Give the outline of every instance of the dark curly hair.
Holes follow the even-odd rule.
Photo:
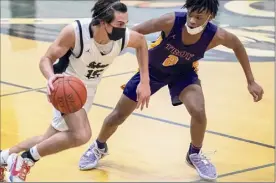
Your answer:
[[[200,13],[206,10],[212,14],[214,18],[217,14],[219,5],[219,1],[217,0],[186,0],[186,2],[183,7],[184,8],[190,9],[190,12],[194,12],[196,11]]]
[[[94,6],[91,11],[93,20],[92,23],[94,25],[99,25],[101,20],[105,22],[110,23],[114,20],[114,12],[117,11],[124,13],[128,12],[127,11],[127,6],[123,3],[122,3],[118,0],[98,0]]]

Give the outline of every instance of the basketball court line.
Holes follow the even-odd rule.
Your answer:
[[[268,164],[267,164],[255,167],[245,169],[241,170],[239,170],[223,174],[219,175],[218,178],[226,177],[229,176],[243,173],[252,171],[261,169],[270,167],[275,165],[275,163],[270,163]],[[203,179],[197,179],[199,180],[189,181],[192,182],[198,182],[202,180]]]
[[[227,173],[222,174],[217,177],[220,178],[240,174],[247,172],[251,172],[252,171],[261,169],[269,167],[274,166],[274,163],[271,163],[263,165],[249,168],[238,170]],[[275,147],[265,144],[264,144],[257,142],[244,139],[237,137],[232,136],[225,134],[220,133],[207,130],[206,133],[210,133],[215,135],[219,135],[224,137],[229,138],[236,140],[247,142],[253,144],[259,145],[264,147],[273,148]],[[132,115],[146,118],[161,122],[162,122],[179,126],[187,128],[190,128],[190,126],[188,125],[181,124],[171,121],[163,119],[151,117],[151,116],[144,115],[136,113],[133,113]],[[44,93],[44,94],[47,92],[39,90],[39,88],[35,89],[26,86],[22,86],[8,82],[0,81],[1,84],[4,84],[29,90],[32,89],[37,92]],[[95,106],[113,110],[112,109],[114,108],[111,107],[95,103],[92,104]],[[190,181],[193,182],[198,182],[203,180],[199,179],[197,180]]]
[[[13,95],[24,93],[28,92],[37,91],[38,93],[38,90],[46,89],[46,87],[42,87],[40,88],[28,89],[23,91],[11,93],[7,93],[7,94],[0,95],[0,97],[3,97]]]
[[[226,134],[210,130],[206,130],[206,134],[207,133],[220,136],[222,137],[229,138],[235,140],[244,142],[257,145],[268,148],[275,149],[275,146],[270,145],[255,141],[242,138]],[[149,119],[160,122],[169,124],[186,128],[190,128],[190,125],[183,124],[176,122],[160,118],[158,118],[142,114],[136,113],[135,112],[131,115],[138,116],[144,118]],[[16,87],[32,90],[37,92],[46,94],[46,92],[41,90],[39,90],[29,87],[19,85],[7,82],[1,81],[0,82],[0,83]],[[106,106],[101,104],[93,103],[94,106],[96,106],[107,109],[113,110],[115,108],[108,106]],[[18,94],[21,93],[23,92],[18,92]]]
[[[101,77],[103,78],[107,78],[117,76],[128,74],[135,73],[137,72],[137,70],[135,71],[131,71],[119,73],[105,76]]]
[[[249,168],[241,170],[231,172],[222,174],[218,177],[220,178],[230,176],[236,175],[237,174],[241,174],[245,172],[255,171],[256,170],[264,168],[273,166],[273,163],[269,163],[271,164],[267,164],[259,166],[258,166],[251,168]],[[27,91],[12,93],[15,95],[19,93],[28,92],[34,91],[42,93],[45,93],[45,91],[41,91],[36,89],[30,88],[31,89],[27,89],[29,90]],[[93,104],[99,107],[106,107],[108,109],[112,109],[110,110],[114,109],[112,107],[104,106],[100,106],[100,104]],[[191,182],[196,182],[201,181],[200,179],[198,180],[193,181]],[[113,75],[109,76],[106,77],[112,77]],[[41,24],[39,23],[33,23],[36,24]],[[139,117],[143,117],[145,116],[141,116]],[[189,128],[188,124],[187,127],[188,128]],[[272,145],[273,149],[275,146],[273,147]],[[2,23],[2,18],[1,21]],[[18,86],[20,86],[19,84]],[[268,148],[270,148],[269,146]]]
[[[270,11],[256,9],[251,7],[250,5],[254,3],[260,2],[262,1],[256,0],[245,1],[233,0],[235,1],[230,1],[225,4],[224,7],[226,10],[232,13],[245,16],[255,17],[270,18],[274,18],[275,16],[274,12],[270,12]]]
[[[275,149],[275,147],[271,145],[266,144],[242,138],[229,135],[218,132],[213,131],[209,130],[206,130],[206,133],[210,133],[211,134],[220,136],[232,139],[249,143],[265,147]],[[150,116],[137,113],[136,114],[135,112],[131,114],[137,116],[144,118],[150,119],[152,120],[161,122],[174,125],[177,126],[185,127],[186,128],[190,128],[190,125],[187,125],[172,121],[160,118],[152,117]],[[115,108],[111,107],[95,103],[93,103],[93,105],[104,108],[109,109],[113,109]]]
[[[20,88],[26,89],[27,90],[13,93],[5,94],[0,96],[1,97],[12,95],[23,93],[34,91],[42,93],[46,93],[45,92],[40,90],[47,87],[37,88],[33,88],[24,86],[11,83],[3,81],[0,81],[1,84],[4,84]]]
[[[23,86],[10,83],[2,81],[0,81],[0,83],[12,86],[21,88],[26,89],[26,90],[18,92],[10,93],[2,95],[0,95],[0,97],[3,97],[13,95],[29,92],[36,91],[36,92],[40,92],[44,93],[45,92],[40,90],[46,89],[46,87],[36,88],[32,88]],[[130,71],[126,72],[120,73],[104,76],[102,77],[103,79],[106,78],[118,76],[128,74],[138,72],[136,71]]]

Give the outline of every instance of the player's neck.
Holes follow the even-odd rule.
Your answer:
[[[109,40],[111,39],[109,39],[107,34],[105,30],[101,30],[103,29],[99,26],[91,26],[91,27],[93,31],[93,37],[96,42],[100,44],[106,44],[111,41]]]
[[[184,45],[191,45],[196,43],[201,38],[203,31],[200,33],[193,35],[192,35],[188,33],[186,28],[184,26],[182,33],[182,41]]]

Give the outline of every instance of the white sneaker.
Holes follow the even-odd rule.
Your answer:
[[[0,182],[5,182],[5,169],[6,171],[5,167],[6,166],[0,166]]]
[[[25,158],[23,159],[20,155],[16,154],[11,154],[8,158],[7,162],[8,168],[8,170],[10,173],[9,177],[7,178],[8,182],[25,182],[27,174],[30,172],[30,168],[34,165],[34,162],[31,160],[27,158]]]
[[[1,151],[3,150],[0,150],[0,182],[5,182],[5,173],[7,164],[6,160],[7,162],[7,158],[9,155],[9,151],[5,150]]]
[[[82,156],[79,162],[79,166],[80,170],[87,170],[92,169],[96,167],[100,159],[101,159],[105,156],[108,155],[107,151],[108,151],[107,145],[106,144],[104,149],[99,149],[96,140]]]

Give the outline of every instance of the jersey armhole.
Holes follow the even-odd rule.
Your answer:
[[[121,50],[122,52],[125,47],[125,36],[122,38]]]
[[[83,35],[82,28],[81,24],[79,20],[76,20],[78,32],[75,32],[75,37],[76,35],[75,42],[75,47],[74,49],[71,49],[71,51],[75,58],[80,58],[83,52],[84,43],[83,42]],[[75,48],[76,49],[76,47],[78,47],[79,45],[79,54],[75,53],[76,52]],[[74,25],[74,29],[76,30],[76,28]],[[79,40],[77,39],[77,35],[79,38]],[[76,34],[80,34],[78,35]],[[79,43],[77,42],[79,41]],[[73,51],[75,50],[75,52]]]
[[[121,51],[123,51],[125,47],[126,48],[127,47],[130,37],[130,32],[128,28],[126,28],[126,32],[123,38],[122,39],[121,47]]]
[[[174,34],[175,34],[179,33],[176,31],[179,31],[181,29],[180,33],[181,31],[182,33],[182,26],[185,25],[186,22],[186,13],[184,12],[176,12],[178,11],[174,12],[174,16],[175,16],[173,25],[169,33],[168,34],[166,38],[166,36],[164,31],[162,31],[164,35],[162,35],[162,37],[164,36],[164,39],[168,38],[169,37]],[[183,22],[184,20],[185,22]],[[181,15],[182,14],[184,15]]]
[[[202,35],[202,38],[206,44],[204,44],[202,45],[204,49],[202,50],[204,50],[203,57],[205,54],[206,50],[216,35],[217,31],[218,31],[218,27],[210,22],[209,22],[206,27]]]

